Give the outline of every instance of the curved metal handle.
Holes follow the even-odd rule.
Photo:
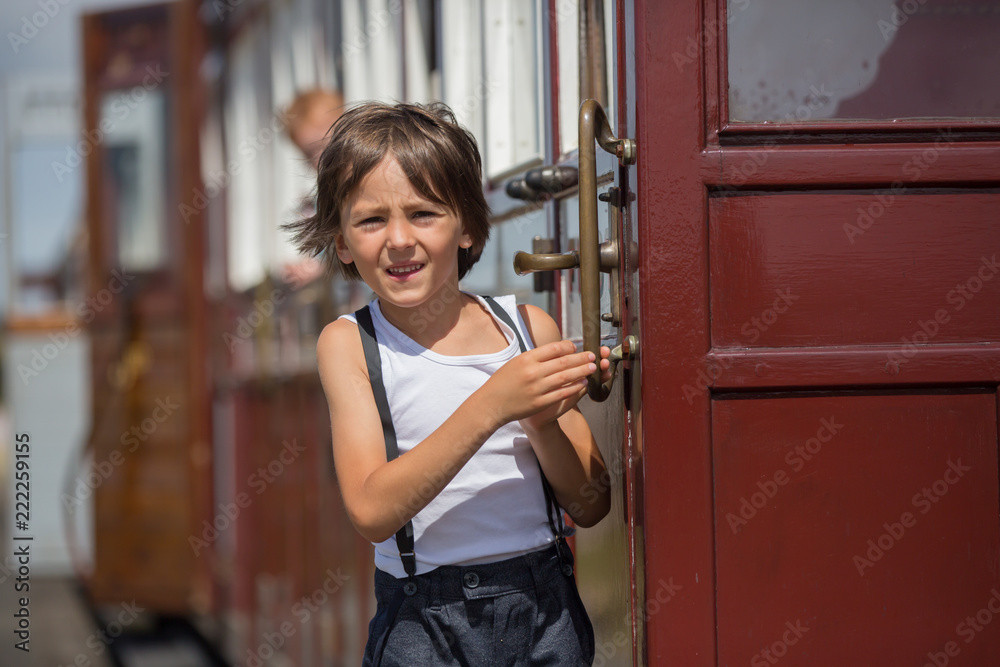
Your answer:
[[[618,139],[613,135],[604,110],[596,100],[588,99],[581,105],[579,123],[579,218],[581,283],[580,284],[584,349],[591,352],[600,360],[601,334],[600,290],[600,271],[619,266],[619,252],[616,244],[600,244],[597,217],[597,184],[595,139],[604,151],[617,155],[621,164],[632,164],[635,159],[635,143],[629,139]],[[609,396],[614,376],[605,383],[601,383],[601,372],[599,367],[588,379],[588,395],[595,401],[604,401]]]
[[[599,361],[601,348],[600,272],[614,272],[612,280],[616,280],[621,260],[616,226],[611,240],[600,243],[597,216],[597,185],[595,140],[607,152],[616,155],[621,165],[634,164],[636,152],[635,142],[631,139],[614,137],[604,111],[597,101],[589,99],[581,104],[579,123],[579,228],[580,250],[561,254],[517,252],[514,259],[515,272],[520,275],[533,272],[571,269],[579,266],[581,274],[580,284],[584,349],[592,352]],[[604,401],[609,395],[618,361],[635,358],[638,350],[637,341],[629,336],[612,353],[612,377],[605,383],[601,382],[600,367],[588,378],[588,395],[595,401]],[[613,210],[619,202],[608,201]]]
[[[533,272],[572,269],[579,266],[579,253],[575,251],[567,253],[546,253],[536,254],[520,251],[515,254],[513,263],[515,272],[518,276],[523,276]]]

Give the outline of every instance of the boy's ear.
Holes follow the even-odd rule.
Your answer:
[[[474,243],[472,236],[463,230],[463,234],[460,240],[459,247],[468,249],[471,248]]]
[[[343,234],[339,232],[335,237],[334,244],[338,258],[345,264],[349,264],[353,263],[353,257],[349,249],[344,241]]]

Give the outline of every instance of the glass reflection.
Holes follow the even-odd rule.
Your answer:
[[[162,92],[137,89],[131,91],[111,93],[102,100],[99,126],[104,144],[103,177],[104,212],[116,231],[119,264],[124,270],[147,271],[162,267],[166,257],[165,210],[166,151],[164,97]],[[137,95],[137,90],[145,94]]]
[[[984,0],[846,0],[834,3],[821,0],[728,0],[728,63],[730,120],[745,122],[800,122],[822,120],[943,118],[947,117],[1000,118],[1000,88],[995,84],[1000,68],[1000,4]]]

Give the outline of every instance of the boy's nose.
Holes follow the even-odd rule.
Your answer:
[[[386,232],[387,246],[396,249],[411,247],[414,243],[411,223],[404,217],[393,216],[388,220]]]

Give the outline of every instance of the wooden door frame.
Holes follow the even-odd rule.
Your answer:
[[[202,522],[213,520],[212,422],[207,366],[207,309],[204,291],[205,232],[202,211],[196,211],[181,225],[180,206],[188,202],[194,192],[201,192],[199,136],[205,101],[198,71],[206,46],[196,0],[177,1],[86,14],[82,16],[84,85],[83,121],[89,137],[99,137],[86,156],[86,214],[89,243],[88,281],[90,294],[105,292],[117,260],[116,229],[109,224],[103,189],[104,132],[109,130],[99,122],[100,96],[110,91],[146,84],[147,72],[133,65],[123,76],[108,71],[118,25],[162,20],[166,36],[159,62],[167,64],[158,83],[172,98],[164,120],[172,139],[165,152],[167,161],[164,211],[167,257],[163,266],[151,271],[137,272],[123,297],[113,299],[87,322],[92,339],[93,395],[102,399],[94,404],[94,423],[108,424],[110,396],[126,394],[137,406],[150,379],[164,363],[184,365],[185,413],[191,425],[176,444],[187,452],[189,489],[186,495],[189,534],[202,535]],[[152,358],[148,369],[137,372],[137,388],[109,389],[108,370],[127,361],[127,319],[133,316],[155,323],[175,322],[179,331],[178,360]],[[194,558],[185,591],[171,591],[160,582],[148,580],[146,589],[134,596],[153,610],[174,613],[209,613],[216,604],[211,555]],[[119,583],[111,581],[101,560],[110,554],[99,543],[90,594],[97,600],[111,602],[126,594]],[[113,440],[92,441],[104,435],[95,430],[87,447],[110,448]],[[143,455],[140,449],[129,461],[132,465]],[[109,415],[123,420],[123,413]]]

